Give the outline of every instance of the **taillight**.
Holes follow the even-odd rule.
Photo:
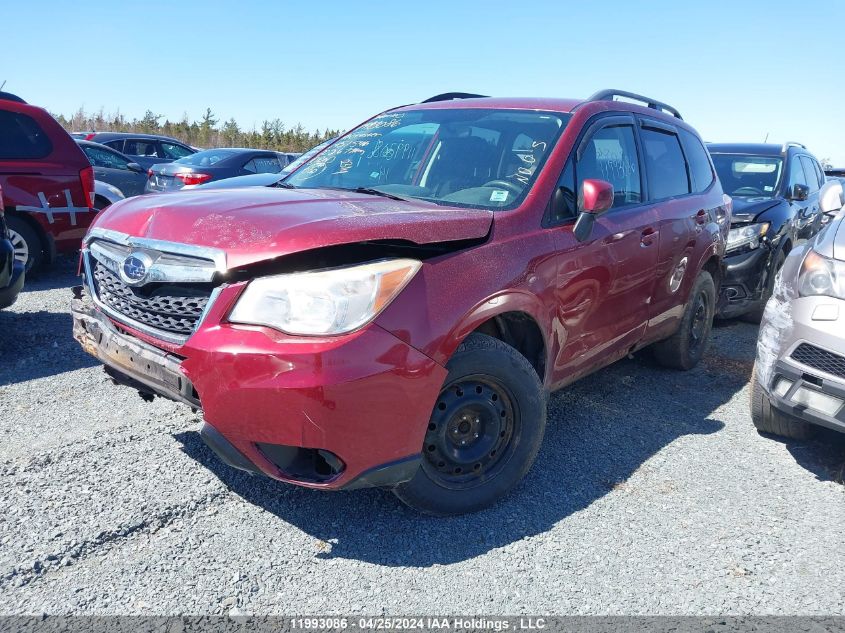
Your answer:
[[[195,173],[177,173],[173,175],[186,185],[198,185],[208,181],[213,177],[209,174]]]
[[[92,165],[84,168],[79,172],[82,188],[85,196],[87,197],[86,206],[94,207],[95,197],[95,184],[94,171]]]
[[[154,174],[152,169],[148,169],[147,173],[148,177],[148,179],[153,177],[153,173]]]
[[[85,140],[87,141],[91,141],[96,135],[96,133],[89,133],[85,136]]]

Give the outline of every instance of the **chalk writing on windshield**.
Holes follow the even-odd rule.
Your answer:
[[[547,143],[543,141],[532,141],[530,148],[526,148],[515,150],[516,156],[521,162],[514,173],[509,176],[510,177],[527,186],[543,153],[547,147]]]

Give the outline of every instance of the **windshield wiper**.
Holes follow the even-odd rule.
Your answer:
[[[377,189],[366,187],[358,187],[350,190],[361,194],[375,195],[395,200],[402,201],[408,201],[408,199],[386,192]]]
[[[276,187],[290,189],[294,189],[297,187],[293,185],[284,181],[285,180],[280,180],[272,186]]]

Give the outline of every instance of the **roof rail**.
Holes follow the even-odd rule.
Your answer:
[[[22,103],[27,103],[23,99],[14,94],[7,92],[0,92],[0,100],[5,100],[17,102]]]
[[[459,92],[450,92],[433,96],[421,102],[422,103],[428,103],[453,100],[458,99],[481,98],[485,98],[489,95],[483,95]]]
[[[790,147],[797,147],[803,149],[807,149],[805,145],[800,143],[791,141],[788,141],[783,143],[782,150],[784,153]]]
[[[677,109],[665,103],[635,93],[613,89],[606,89],[595,93],[586,100],[587,102],[604,101],[614,101],[616,97],[621,97],[641,102],[649,108],[667,112],[679,119],[684,120]]]

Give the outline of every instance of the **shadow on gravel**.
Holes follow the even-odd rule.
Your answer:
[[[37,271],[27,273],[23,293],[37,291],[45,291],[63,288],[69,288],[74,285],[81,283],[81,279],[77,274],[78,254],[73,255],[59,256],[53,264]],[[68,303],[70,300],[70,293],[68,289]]]
[[[719,356],[718,351],[697,369],[686,373],[661,369],[644,353],[641,360],[626,360],[590,376],[552,396],[549,405],[549,422],[542,450],[532,470],[514,493],[493,508],[468,516],[441,519],[422,516],[404,507],[387,491],[321,492],[285,485],[237,471],[222,464],[194,432],[176,435],[185,452],[211,470],[234,493],[329,544],[321,557],[354,559],[387,566],[427,566],[463,561],[548,530],[558,522],[586,507],[618,488],[647,460],[680,437],[716,433],[725,426],[710,415],[746,385],[750,364]],[[754,330],[741,330],[740,337],[755,336]],[[731,366],[728,371],[719,364],[720,357]],[[660,484],[670,490],[673,481]]]
[[[3,309],[0,313],[0,358],[4,359],[0,367],[0,385],[7,385],[45,377],[96,365],[96,360],[84,352],[72,336],[72,319],[70,313],[60,313],[43,311],[33,312],[15,312]]]
[[[797,463],[813,474],[821,481],[832,481],[841,485],[845,485],[845,435],[822,427],[814,440],[805,442],[793,441],[787,442],[786,447]]]

